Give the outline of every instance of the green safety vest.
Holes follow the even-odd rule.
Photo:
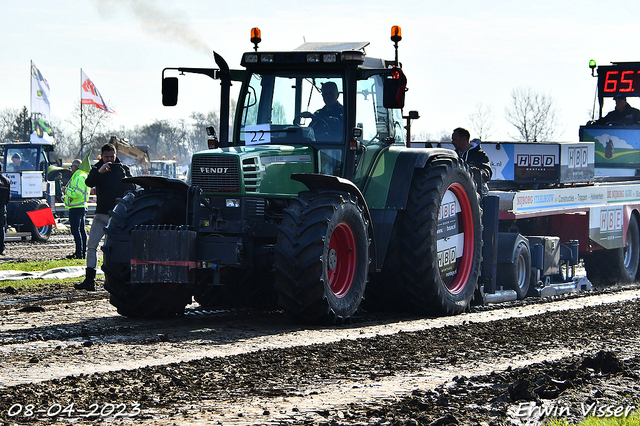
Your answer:
[[[80,170],[76,170],[68,182],[65,193],[65,209],[78,208],[87,208],[87,203],[89,196],[89,188],[86,186],[85,181],[87,174]]]

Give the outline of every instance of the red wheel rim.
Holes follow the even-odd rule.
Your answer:
[[[330,241],[327,259],[327,273],[330,287],[332,291],[337,297],[341,297],[348,293],[352,283],[357,263],[355,241],[351,227],[341,222],[333,231]]]
[[[463,246],[462,255],[457,261],[457,272],[451,281],[443,278],[448,291],[453,294],[458,294],[465,288],[473,266],[474,250],[474,242],[475,234],[474,229],[473,214],[467,194],[463,186],[458,183],[454,183],[447,189],[454,195],[460,206],[460,212],[458,222],[459,230],[463,235]]]

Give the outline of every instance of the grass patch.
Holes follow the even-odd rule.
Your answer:
[[[83,279],[82,276],[62,279],[38,279],[10,280],[0,281],[0,291],[6,288],[11,287],[16,290],[26,292],[69,287]],[[86,259],[64,259],[62,260],[33,261],[14,263],[0,264],[0,270],[16,270],[28,272],[39,271],[44,271],[56,268],[74,266],[86,267]],[[102,259],[98,259],[98,268],[102,263]]]
[[[35,261],[8,263],[0,264],[0,270],[16,270],[28,272],[37,271],[44,271],[55,268],[71,266],[86,266],[86,259],[59,259],[57,260]]]
[[[22,280],[0,281],[0,292],[3,292],[7,288],[11,287],[19,292],[35,292],[39,291],[60,289],[66,287],[71,287],[76,283],[82,281],[83,277],[77,277],[73,278],[66,278],[61,280],[57,279],[26,279]]]

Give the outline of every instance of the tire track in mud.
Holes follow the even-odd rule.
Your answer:
[[[9,400],[29,402],[28,394],[49,395],[59,404],[75,401],[86,404],[91,400],[141,401],[144,417],[150,422],[162,422],[165,415],[181,413],[191,404],[197,407],[197,415],[184,417],[191,421],[202,415],[210,419],[236,419],[240,424],[288,421],[299,418],[320,420],[316,414],[344,404],[373,404],[383,398],[407,397],[412,392],[427,392],[452,379],[456,375],[479,374],[577,354],[615,348],[621,358],[638,351],[638,339],[622,337],[623,333],[637,333],[639,289],[616,293],[432,319],[389,319],[333,328],[300,328],[284,322],[280,315],[219,321],[187,318],[158,322],[132,321],[118,316],[105,300],[73,303],[43,312],[27,313],[11,312],[3,318],[0,334],[3,358],[0,382],[8,399],[2,398],[0,408],[6,412]],[[79,325],[89,331],[66,340],[58,338],[11,342],[11,336],[22,337],[32,328],[42,332],[47,326],[58,331]]]
[[[132,320],[120,316],[106,300],[81,301],[52,306],[42,312],[15,312],[4,316],[0,325],[0,351],[5,359],[18,358],[10,365],[4,365],[0,377],[0,387],[61,378],[79,371],[87,374],[194,360],[206,357],[221,357],[242,354],[258,350],[279,349],[305,345],[324,344],[346,340],[363,339],[400,333],[419,332],[436,328],[465,326],[484,323],[499,322],[541,314],[583,309],[589,307],[639,299],[640,290],[630,290],[619,293],[573,299],[565,301],[503,309],[440,318],[391,321],[380,324],[360,323],[350,326],[331,328],[312,327],[300,328],[284,321],[278,316],[227,320],[183,318],[161,321]],[[64,367],[71,352],[74,368],[70,372]]]

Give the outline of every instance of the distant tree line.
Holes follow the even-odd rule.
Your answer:
[[[559,113],[555,105],[554,99],[548,95],[538,93],[531,88],[526,87],[512,89],[510,102],[505,108],[504,117],[507,122],[516,131],[508,135],[512,140],[526,142],[552,142],[559,132]],[[490,141],[495,129],[495,117],[490,106],[480,103],[476,103],[474,111],[467,117],[467,123],[462,127],[468,127],[473,137],[485,141]],[[451,142],[452,129],[450,130],[442,130],[435,135],[424,132],[413,135],[412,140],[420,141]]]
[[[107,142],[112,135],[127,139],[132,146],[147,146],[150,152],[159,157],[173,158],[174,154],[179,164],[188,164],[193,153],[207,148],[207,138],[206,127],[211,126],[219,133],[219,113],[213,110],[206,113],[192,112],[188,119],[166,120],[154,120],[151,124],[137,125],[130,129],[125,128],[115,129],[111,126],[112,115],[92,106],[82,106],[78,101],[71,117],[63,123],[50,122],[56,142],[55,156],[65,159],[82,158],[91,150],[96,157],[101,146]],[[505,119],[517,132],[509,136],[514,140],[533,142],[552,141],[558,130],[558,113],[553,99],[546,95],[538,93],[530,88],[515,88],[511,94],[511,102],[505,109]],[[8,108],[0,111],[0,138],[5,141],[19,140],[24,141],[29,140],[30,124],[29,113],[25,105],[22,109]],[[484,141],[489,139],[493,131],[495,121],[491,108],[479,102],[474,113],[468,116],[468,125],[474,136]],[[441,130],[435,137],[428,133],[422,132],[414,136],[415,140],[450,142],[451,130]],[[230,106],[230,121],[233,122],[235,103]],[[82,108],[82,137],[80,137],[80,108]]]
[[[54,157],[69,160],[75,158],[83,158],[89,151],[93,151],[92,158],[96,158],[102,145],[108,142],[112,135],[127,139],[132,146],[147,146],[152,157],[175,158],[179,164],[187,164],[194,152],[208,148],[206,128],[212,125],[218,133],[219,118],[218,111],[200,112],[192,112],[188,119],[168,120],[155,120],[149,124],[117,129],[112,126],[113,115],[92,106],[81,106],[79,101],[70,118],[61,123],[50,122],[55,137],[55,148]],[[5,141],[28,141],[30,132],[30,117],[26,106],[21,109],[7,108],[0,111],[0,140]],[[82,139],[80,135],[80,108],[82,108]]]

